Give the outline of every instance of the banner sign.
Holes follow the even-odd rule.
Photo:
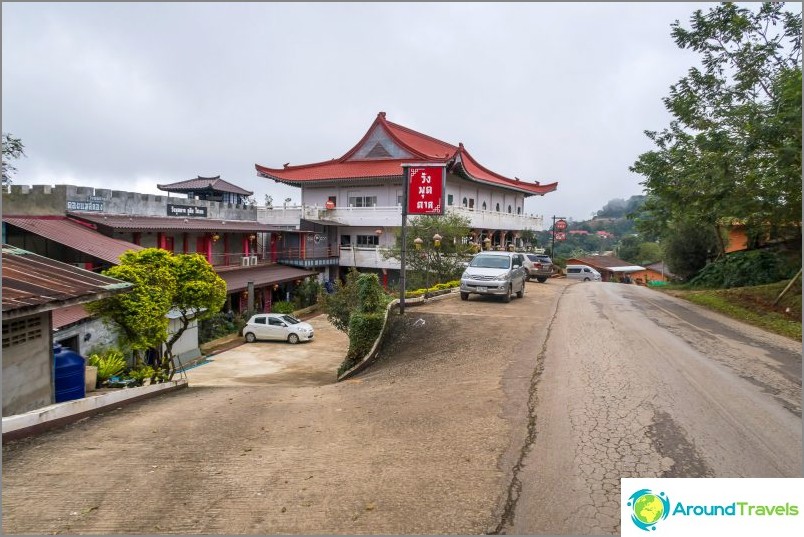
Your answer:
[[[67,200],[66,207],[68,211],[104,212],[104,198],[97,196],[88,196],[85,201]]]
[[[207,217],[207,207],[188,206],[182,205],[167,204],[167,216],[188,217]]]
[[[414,167],[409,167],[408,200],[407,213],[415,215],[444,215],[444,196],[446,175],[444,166],[432,166]]]

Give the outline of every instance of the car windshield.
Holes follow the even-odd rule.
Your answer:
[[[551,259],[547,256],[530,254],[528,256],[531,261],[545,263],[551,263]]]
[[[508,269],[510,266],[510,258],[506,256],[476,256],[472,261],[470,265],[471,267],[484,268],[491,268]]]
[[[291,315],[284,315],[280,318],[286,322],[291,325],[300,323],[301,321],[293,316]]]

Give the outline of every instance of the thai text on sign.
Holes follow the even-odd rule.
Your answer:
[[[444,176],[444,167],[438,166],[430,167],[409,167],[408,199],[408,214],[443,214]]]

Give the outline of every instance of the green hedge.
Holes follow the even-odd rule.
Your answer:
[[[385,312],[379,313],[369,313],[353,312],[349,321],[349,329],[348,334],[350,343],[346,358],[339,368],[337,375],[339,376],[359,362],[371,349],[381,332],[385,316]]]
[[[295,310],[295,306],[292,302],[284,301],[278,301],[271,304],[271,312],[275,313],[286,314],[292,314]]]

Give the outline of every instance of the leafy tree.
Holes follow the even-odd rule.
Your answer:
[[[199,323],[215,316],[222,308],[226,299],[226,283],[214,270],[205,257],[197,253],[175,255],[171,257],[171,267],[176,278],[176,289],[172,299],[171,309],[178,311],[180,327],[165,343],[165,352],[162,357],[162,370],[172,366],[173,358],[172,348],[188,327],[193,318]]]
[[[695,10],[687,30],[677,20],[672,26],[672,36],[679,47],[701,54],[701,68],[694,67],[677,83],[671,86],[669,96],[662,100],[674,119],[662,132],[645,131],[657,149],[641,154],[630,170],[645,176],[644,185],[648,198],[640,214],[638,228],[670,237],[691,220],[698,228],[709,227],[708,236],[718,238],[717,228],[724,219],[737,218],[753,230],[770,226],[775,233],[801,222],[801,15],[787,11],[782,3],[763,3],[754,11],[724,2],[706,11]],[[724,245],[720,242],[717,249],[722,252]],[[800,237],[800,227],[794,230]]]
[[[416,288],[426,283],[431,285],[456,279],[463,273],[461,262],[474,251],[467,241],[470,228],[468,219],[458,214],[448,214],[441,216],[422,216],[411,218],[407,227],[406,240],[406,269],[408,277],[406,284],[407,289]],[[385,258],[400,258],[402,244],[401,230],[396,237],[396,244],[384,253]],[[440,245],[436,247],[432,238],[437,234],[441,236]],[[416,248],[415,239],[420,237],[423,241],[420,248]]]
[[[226,284],[214,271],[204,257],[198,254],[184,254],[176,255],[158,248],[149,248],[138,251],[129,251],[122,255],[120,264],[104,271],[106,275],[135,284],[132,291],[124,295],[118,295],[95,302],[87,306],[88,311],[96,314],[116,328],[122,344],[133,351],[137,363],[143,363],[143,353],[151,349],[161,349],[165,344],[165,352],[160,354],[154,375],[163,378],[171,378],[175,370],[173,363],[172,347],[189,325],[190,320],[194,317],[200,321],[214,316],[224,304],[226,295]],[[179,314],[180,327],[173,335],[168,336],[169,320],[167,315],[172,309]]]
[[[7,188],[11,183],[11,176],[16,172],[16,168],[12,164],[12,160],[16,160],[25,155],[24,150],[24,146],[19,138],[15,138],[9,133],[2,133],[2,184],[3,188]]]
[[[637,260],[637,264],[644,265],[651,264],[662,260],[662,250],[659,244],[654,242],[644,242],[639,245]]]
[[[621,239],[617,246],[616,251],[619,258],[629,262],[636,263],[639,257],[639,249],[642,241],[638,235],[629,235]]]
[[[324,306],[329,322],[337,329],[348,334],[351,312],[357,310],[360,304],[358,292],[358,280],[360,273],[352,266],[346,276],[345,282],[341,282],[338,278],[335,282],[335,288],[333,293],[329,294],[324,297]]]
[[[674,223],[667,235],[663,244],[666,263],[672,272],[684,279],[691,278],[706,266],[708,260],[718,247],[717,233],[710,227],[700,226],[695,222],[683,221]]]

